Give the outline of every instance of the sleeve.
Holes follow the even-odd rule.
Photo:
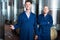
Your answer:
[[[52,16],[50,16],[48,25],[51,27],[52,27],[53,23],[53,21]]]
[[[38,14],[37,23],[39,26],[39,19],[40,21],[39,16]]]
[[[38,31],[37,22],[36,17],[35,15],[34,26],[34,31],[35,35],[38,35]]]
[[[18,23],[14,25],[15,29],[14,30],[20,27],[21,25],[21,16],[18,16],[17,22]]]

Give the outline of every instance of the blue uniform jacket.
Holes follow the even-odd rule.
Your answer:
[[[25,11],[18,16],[18,21],[16,25],[14,25],[15,29],[20,28],[20,40],[33,40],[34,33],[37,34],[37,29],[36,18],[35,13],[34,15],[31,11],[30,16],[28,19],[26,14]]]
[[[51,28],[53,24],[53,20],[51,15],[48,13],[45,18],[43,13],[39,15],[38,18],[39,29],[38,36],[39,34],[39,38],[37,39],[42,40],[50,40],[50,28]]]

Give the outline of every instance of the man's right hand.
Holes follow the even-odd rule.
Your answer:
[[[37,40],[38,39],[38,35],[35,35],[35,38],[33,39]]]
[[[15,30],[14,25],[10,25],[10,29],[14,30],[14,28]]]

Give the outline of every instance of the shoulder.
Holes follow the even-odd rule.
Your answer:
[[[19,16],[23,16],[25,12],[24,10],[23,12],[18,15]]]
[[[39,14],[38,17],[42,17],[43,15],[44,14]]]
[[[52,18],[52,15],[48,13],[48,16]]]
[[[31,12],[31,13],[34,17],[36,14]]]
[[[25,12],[23,12],[19,14],[18,17],[18,18],[22,18],[23,17]]]
[[[36,14],[35,14],[31,12],[31,14],[32,16],[36,17]]]

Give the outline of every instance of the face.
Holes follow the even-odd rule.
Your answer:
[[[44,11],[45,14],[49,12],[49,10],[47,6],[45,6],[43,11]]]
[[[31,3],[30,2],[26,2],[25,4],[26,10],[30,10],[31,8]]]

